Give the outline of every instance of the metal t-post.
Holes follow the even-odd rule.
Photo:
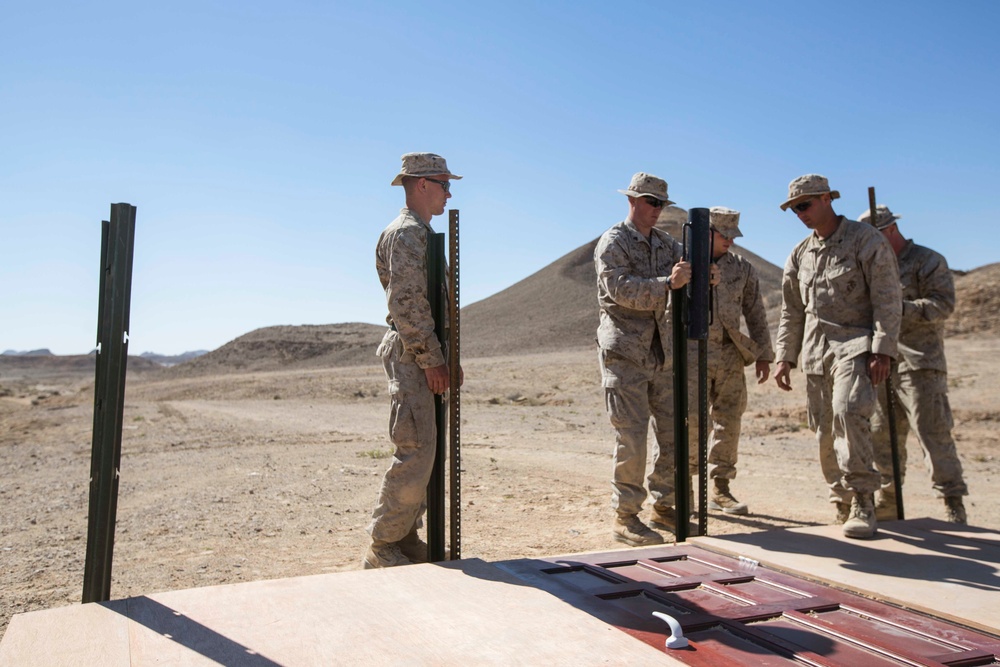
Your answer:
[[[102,221],[102,239],[94,400],[94,412],[87,543],[82,599],[84,603],[110,600],[114,538],[120,471],[121,446],[128,340],[130,298],[136,207],[123,203],[111,205],[110,222]]]
[[[437,393],[434,398],[436,433],[436,439],[434,463],[427,488],[427,527],[428,559],[433,562],[444,560],[445,552],[445,474],[444,465],[446,453],[446,413],[445,396]],[[427,296],[435,323],[435,332],[443,349],[448,341],[445,328],[447,304],[445,289],[444,234],[429,233],[427,243]]]

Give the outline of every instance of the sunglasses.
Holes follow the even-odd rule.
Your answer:
[[[792,206],[790,207],[794,212],[799,213],[804,212],[809,209],[816,200],[816,197]]]
[[[450,193],[450,181],[445,181],[424,177],[424,180],[439,184],[442,188],[445,193]]]
[[[664,202],[658,199],[651,197],[641,197],[646,203],[654,208],[658,209],[664,207]]]

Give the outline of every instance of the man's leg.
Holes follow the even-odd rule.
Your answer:
[[[712,427],[708,444],[709,476],[714,485],[708,507],[713,510],[720,510],[726,513],[741,515],[749,513],[746,504],[737,501],[730,491],[729,484],[736,476],[736,467],[742,415],[747,407],[747,392],[743,359],[731,344],[718,348],[718,361],[710,366],[711,381],[709,394]]]
[[[607,412],[616,435],[616,441],[613,460],[612,506],[616,513],[614,535],[616,539],[632,546],[662,543],[662,537],[640,522],[638,516],[647,495],[643,482],[646,466],[646,438],[649,425],[649,410],[647,392],[649,377],[647,372],[632,362],[612,352],[601,350],[600,359]]]
[[[808,374],[806,378],[807,390],[807,410],[808,426],[816,435],[819,447],[819,459],[822,473],[829,489],[829,501],[836,506],[836,522],[844,523],[848,517],[853,496],[843,485],[841,472],[834,447],[833,416],[831,404],[833,391],[832,378],[828,375]]]
[[[382,480],[377,503],[367,530],[372,538],[372,546],[365,558],[366,567],[382,567],[409,562],[398,552],[398,543],[412,531],[424,506],[427,485],[434,463],[436,443],[436,424],[434,414],[434,397],[427,385],[424,371],[411,361],[402,358],[400,345],[382,359],[390,390],[390,439],[395,448],[394,457]]]
[[[874,410],[876,393],[867,372],[869,355],[863,354],[850,359],[836,359],[832,365],[833,385],[832,405],[834,429],[834,447],[843,476],[843,485],[854,494],[850,516],[844,526],[844,535],[853,538],[868,538],[873,536],[876,530],[874,495],[879,486],[879,474],[874,470],[873,453],[870,429],[870,418]]]
[[[947,376],[943,372],[930,370],[902,373],[899,384],[901,399],[906,405],[915,432],[924,452],[925,461],[930,469],[933,486],[939,497],[943,497],[946,501],[947,517],[952,522],[965,523],[966,519],[962,497],[968,494],[962,467],[951,432],[953,420],[947,393]]]

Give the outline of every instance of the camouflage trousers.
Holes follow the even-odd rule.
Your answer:
[[[613,460],[612,506],[619,514],[639,514],[647,495],[643,482],[647,466],[647,435],[651,419],[654,435],[652,470],[648,477],[649,492],[656,508],[665,509],[674,505],[674,463],[673,382],[672,365],[661,360],[651,351],[644,364],[638,364],[611,351],[601,350],[599,355],[607,412],[616,435],[616,443]]]
[[[707,444],[709,478],[735,479],[736,467],[742,416],[747,406],[747,391],[743,358],[731,343],[710,347],[708,358],[708,401],[710,408],[710,431]],[[697,409],[697,396],[694,392],[690,405]],[[693,375],[695,384],[698,378],[695,369]],[[697,416],[689,423],[697,424]]]
[[[849,359],[838,359],[828,348],[824,357],[823,375],[807,374],[807,407],[809,426],[817,435],[821,470],[830,489],[829,502],[850,502],[856,493],[870,494],[879,488],[879,475],[874,468],[870,421],[876,403],[876,392],[867,373],[868,354],[862,354]]]
[[[960,497],[968,494],[962,467],[951,432],[953,421],[947,393],[947,373],[935,370],[917,370],[893,374],[893,392],[895,396],[895,413],[901,480],[905,477],[907,456],[905,444],[911,427],[915,433],[924,455],[924,460],[930,471],[933,487],[939,497]],[[875,464],[881,475],[881,485],[884,490],[894,487],[889,424],[886,403],[886,389],[884,384],[879,386],[879,400],[872,418],[872,434]]]
[[[425,373],[414,361],[412,353],[405,352],[397,332],[389,330],[378,349],[378,355],[382,357],[390,399],[389,436],[395,449],[392,461],[382,480],[377,502],[367,531],[375,542],[397,542],[407,535],[413,527],[418,526],[426,506],[426,489],[434,464],[436,445],[436,425],[434,409],[434,396],[427,384]]]

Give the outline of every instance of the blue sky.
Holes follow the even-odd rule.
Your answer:
[[[389,187],[405,151],[438,151],[464,179],[454,184],[452,206],[461,210],[462,300],[465,305],[496,293],[596,237],[627,214],[622,189],[635,171],[649,171],[669,181],[671,198],[684,208],[722,205],[741,210],[745,246],[779,266],[806,230],[792,215],[778,210],[790,180],[803,173],[823,173],[842,194],[836,210],[853,218],[866,208],[868,185],[899,215],[902,233],[943,252],[953,267],[966,270],[1000,260],[991,229],[999,218],[1000,90],[999,3],[989,0],[954,2],[597,2],[409,3],[274,2],[74,3],[6,2],[0,40],[0,350],[48,348],[58,354],[86,353],[95,346],[101,225],[113,202],[129,202],[138,208],[131,311],[130,353],[212,349],[254,329],[268,325],[382,321],[386,310],[373,263],[375,239],[402,206],[402,189]]]

